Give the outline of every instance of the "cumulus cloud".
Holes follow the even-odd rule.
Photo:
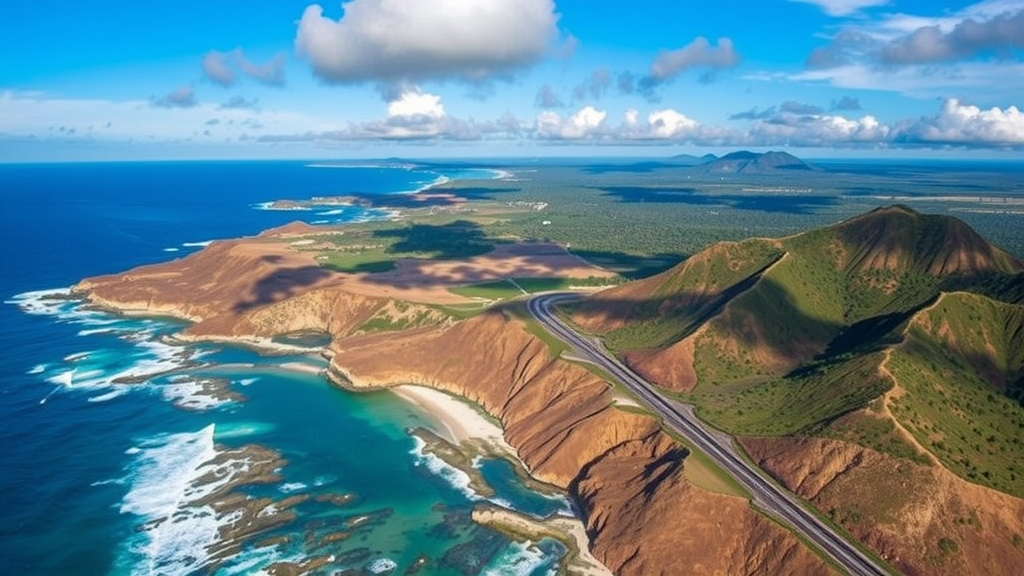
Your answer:
[[[420,117],[428,119],[437,119],[445,116],[445,111],[440,96],[418,91],[409,91],[402,94],[396,99],[387,104],[388,117],[416,118]]]
[[[873,116],[867,115],[860,118],[849,118],[839,115],[821,114],[801,115],[781,113],[765,120],[759,121],[752,126],[749,132],[750,140],[760,145],[823,146],[828,147],[873,144],[881,144],[887,141],[891,128]]]
[[[169,108],[189,108],[194,107],[199,103],[196,99],[192,85],[188,84],[181,87],[153,101],[154,106]]]
[[[535,119],[534,133],[538,138],[549,139],[568,139],[577,140],[591,138],[601,135],[607,115],[607,111],[599,110],[592,106],[585,106],[567,118],[563,118],[557,113],[548,111],[540,113]]]
[[[691,132],[698,127],[698,123],[694,120],[672,109],[664,109],[651,112],[648,117],[648,123],[650,127],[650,134],[656,138],[673,138]]]
[[[535,103],[537,107],[544,109],[560,108],[565,106],[565,105],[550,85],[546,84],[539,89],[535,98]]]
[[[472,141],[492,137],[514,139],[523,129],[522,123],[512,115],[506,114],[495,120],[483,122],[452,117],[446,112],[440,96],[428,93],[414,86],[406,86],[403,91],[391,93],[392,98],[386,105],[386,116],[382,119],[351,123],[344,128],[290,134],[286,133],[265,135],[258,139],[262,142],[319,142],[375,140],[384,141]]]
[[[1015,106],[1009,106],[1004,109],[997,107],[984,110],[976,106],[964,104],[954,97],[945,101],[940,112],[934,117],[920,119],[902,127],[897,138],[900,142],[940,144],[1005,146],[1019,146],[1024,144],[1024,114]]]
[[[205,55],[202,61],[202,70],[205,77],[211,81],[223,87],[230,87],[236,84],[237,80],[236,69],[248,77],[265,85],[279,87],[286,84],[285,73],[286,57],[284,53],[279,53],[265,63],[257,63],[247,58],[240,47],[228,52],[221,52],[212,50]]]
[[[315,73],[326,82],[347,83],[455,78],[475,82],[506,76],[537,61],[548,51],[557,35],[557,14],[552,0],[440,0],[429,2],[418,0],[353,0],[343,5],[344,15],[338,20],[325,16],[319,4],[307,7],[299,22],[295,42],[298,52],[308,59]]]
[[[885,5],[889,3],[889,0],[789,0],[791,1],[816,5],[827,14],[831,16],[847,16],[855,13],[867,8]]]
[[[886,44],[880,51],[881,61],[890,64],[910,64],[940,62],[972,58],[989,52],[998,56],[1008,56],[1015,50],[1024,49],[1024,8],[1014,12],[1003,12],[989,19],[979,21],[972,18],[967,18],[959,22],[950,30],[944,30],[938,25],[923,26]]]

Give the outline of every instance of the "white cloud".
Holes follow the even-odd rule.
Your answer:
[[[437,119],[445,116],[445,112],[439,96],[414,90],[410,90],[401,94],[399,98],[388,103],[387,112],[390,117],[415,117],[419,116]]]
[[[308,58],[316,74],[328,82],[344,83],[452,78],[474,81],[506,76],[537,61],[548,51],[557,35],[557,15],[551,0],[353,0],[343,5],[344,15],[338,21],[324,16],[320,5],[307,6],[299,22],[295,43],[298,52]]]
[[[541,138],[556,139],[570,139],[570,140],[591,138],[600,135],[604,122],[607,117],[607,111],[597,109],[589,105],[582,108],[568,118],[562,118],[559,114],[549,111],[540,113],[536,118],[534,130],[536,135]]]
[[[865,8],[880,6],[888,4],[890,0],[789,0],[795,2],[812,4],[817,6],[830,16],[847,16],[855,13]]]
[[[1024,144],[1024,114],[1015,106],[1009,106],[1004,109],[997,107],[984,110],[976,106],[963,104],[957,99],[951,98],[946,100],[939,114],[930,118],[923,118],[902,128],[898,138],[903,141],[910,142],[945,144],[1007,146]]]
[[[851,119],[840,115],[819,114],[807,115],[797,115],[789,113],[783,113],[768,119],[756,122],[749,131],[749,139],[759,145],[824,146],[842,146],[872,144],[883,144],[887,142],[891,131],[890,127],[871,115]]]
[[[678,137],[685,134],[691,134],[698,127],[698,123],[694,120],[672,109],[664,109],[651,112],[648,117],[648,123],[650,127],[650,133],[653,137],[660,138],[671,138]]]

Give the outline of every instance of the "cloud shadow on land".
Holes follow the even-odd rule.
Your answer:
[[[500,200],[500,194],[520,192],[522,188],[514,187],[505,188],[500,187],[476,186],[474,187],[437,187],[413,194],[380,194],[358,193],[345,194],[362,206],[376,208],[385,208],[408,209],[455,206],[462,204],[466,201],[481,200]]]
[[[494,241],[487,238],[478,224],[465,220],[459,220],[442,225],[413,224],[396,228],[373,231],[373,237],[395,239],[385,252],[394,254],[413,253],[429,255],[432,259],[450,260],[481,255],[493,249],[495,245]]]
[[[233,310],[238,313],[284,300],[298,293],[299,289],[312,286],[330,277],[332,272],[319,266],[311,265],[307,266],[281,268],[258,280],[252,289],[252,297],[247,300],[241,300],[234,305]],[[268,255],[262,258],[267,261],[273,263],[280,260],[279,256]]]
[[[672,187],[613,186],[609,187],[592,187],[608,196],[615,197],[619,203],[645,203],[684,204],[693,206],[728,207],[740,210],[806,215],[815,213],[817,209],[836,205],[839,201],[839,197],[817,195],[727,194],[704,194],[699,189],[690,187]]]

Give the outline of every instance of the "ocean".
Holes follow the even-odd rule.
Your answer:
[[[166,162],[0,165],[0,488],[5,500],[0,518],[0,574],[123,575],[252,574],[276,561],[316,558],[325,573],[348,570],[355,574],[551,574],[564,550],[557,542],[519,543],[470,521],[470,510],[486,499],[467,485],[465,474],[423,451],[423,443],[409,431],[438,425],[430,415],[388,391],[354,394],[338,389],[314,372],[326,365],[316,354],[266,357],[244,348],[210,344],[179,346],[165,340],[183,325],[167,318],[127,318],[85,309],[78,302],[56,298],[79,279],[187,255],[213,240],[248,235],[295,220],[338,223],[384,216],[359,207],[299,214],[265,209],[272,200],[350,194],[386,194],[415,190],[446,179],[494,177],[483,170],[446,170],[397,164],[325,166],[296,162]],[[537,517],[568,508],[565,498],[537,493],[522,485],[504,460],[482,460],[477,465],[496,492],[491,499]],[[244,519],[253,534],[235,533],[238,543],[226,545],[225,527]]]

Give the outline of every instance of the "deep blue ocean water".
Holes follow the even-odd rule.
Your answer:
[[[338,222],[378,216],[357,207],[330,214],[260,210],[260,204],[283,198],[410,191],[444,178],[488,178],[485,171],[446,172],[402,166],[319,168],[296,162],[201,162],[32,165],[0,165],[0,362],[0,491],[5,499],[0,517],[0,574],[249,574],[277,559],[331,556],[330,569],[401,574],[423,556],[430,560],[417,574],[546,574],[562,551],[553,541],[527,547],[469,522],[468,513],[478,498],[457,472],[421,451],[407,429],[433,423],[430,416],[388,392],[349,394],[294,366],[323,367],[323,361],[313,354],[268,358],[244,349],[211,345],[176,347],[161,340],[182,326],[166,319],[122,318],[82,309],[78,303],[47,298],[83,278],[186,255],[209,240],[247,235],[297,219]],[[203,504],[202,496],[253,471],[255,461],[280,457],[275,477],[234,489],[236,493],[273,502],[260,513],[272,516],[291,504],[289,520],[214,561],[210,555],[230,514]],[[545,514],[566,508],[566,501],[529,492],[502,461],[487,461],[481,469],[502,500],[525,512]],[[236,397],[224,400],[204,387],[204,383],[223,383]],[[349,494],[355,498],[341,507],[324,496]],[[327,535],[348,530],[348,539],[326,543]],[[256,540],[279,536],[277,543],[256,548]],[[119,376],[139,382],[119,385]]]

